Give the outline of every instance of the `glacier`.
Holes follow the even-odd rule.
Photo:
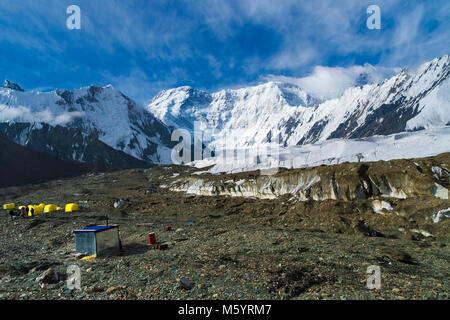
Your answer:
[[[219,154],[221,156],[207,158],[190,162],[189,165],[199,168],[208,168],[204,171],[216,174],[225,172],[230,173],[258,170],[264,170],[277,167],[290,168],[303,168],[324,165],[332,165],[347,162],[369,162],[382,160],[405,159],[433,156],[441,153],[450,152],[450,127],[445,127],[435,127],[430,129],[389,135],[354,139],[333,139],[308,145],[284,147],[276,146],[269,147],[270,152],[266,152],[265,149],[259,148],[240,149],[231,156],[227,156],[227,152]]]

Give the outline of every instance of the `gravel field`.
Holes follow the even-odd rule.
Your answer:
[[[404,216],[367,213],[368,201],[312,201],[290,203],[288,197],[269,200],[219,196],[190,196],[159,188],[163,175],[183,172],[183,167],[155,168],[147,170],[129,170],[98,174],[40,184],[0,189],[0,198],[4,203],[13,202],[18,204],[53,203],[60,205],[71,202],[78,202],[83,208],[76,213],[50,213],[28,218],[10,217],[4,209],[0,215],[0,299],[270,299],[449,299],[449,222],[447,218],[436,224],[415,211]],[[91,261],[83,261],[76,257],[73,230],[94,224],[105,224],[107,220],[109,224],[119,224],[123,250],[119,255],[99,257]],[[441,208],[450,208],[450,200],[424,199],[391,200],[399,205],[423,209],[424,205]],[[65,283],[67,266],[77,264],[81,270],[81,289],[70,290]],[[367,268],[372,265],[379,266],[381,271],[381,290],[369,290],[366,285]],[[147,234],[155,231],[158,241],[168,243],[167,250],[152,250],[147,244]],[[120,199],[129,200],[116,210],[113,203]],[[427,230],[430,237],[412,230]],[[171,231],[165,231],[165,226],[171,226]]]

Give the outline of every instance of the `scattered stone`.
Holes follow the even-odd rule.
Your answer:
[[[156,243],[158,244],[153,244],[149,245],[150,247],[150,249],[157,250],[164,250],[168,249],[168,243]]]
[[[33,267],[33,268],[29,270],[29,273],[33,273],[37,271],[39,269],[37,267]]]
[[[114,203],[114,208],[118,209],[119,208],[125,204],[129,202],[129,201],[121,199],[120,200]]]
[[[359,220],[354,226],[354,228],[363,234],[367,236],[374,237],[383,237],[385,236],[381,233],[373,229],[369,226],[368,226],[366,222],[362,220]]]
[[[195,285],[194,282],[191,281],[186,278],[181,278],[179,281],[181,285],[184,289],[188,290],[192,289]]]
[[[87,256],[85,253],[77,253],[73,255],[75,256],[74,257],[77,259],[81,259]]]
[[[409,254],[405,252],[392,247],[382,247],[377,249],[378,253],[393,260],[403,262],[409,264],[417,264]]]
[[[152,226],[155,224],[153,223],[140,223],[136,224],[136,226]]]
[[[62,293],[65,294],[72,294],[74,290],[70,288],[69,288],[66,286],[65,285],[62,289]]]
[[[412,229],[411,232],[420,234],[425,237],[427,238],[430,237],[435,237],[435,236],[428,232],[423,230],[417,229]]]
[[[125,289],[128,287],[124,286],[111,286],[113,287],[109,287],[106,291],[106,294],[109,294],[119,290]]]
[[[48,284],[55,283],[59,282],[61,277],[60,276],[53,268],[50,268],[45,271],[38,277],[36,279],[37,282],[45,283]]]
[[[436,241],[432,241],[431,244],[433,246],[441,248],[446,247],[446,244],[441,242]]]
[[[104,289],[100,287],[94,286],[90,287],[85,291],[88,293],[102,292]]]
[[[216,230],[216,235],[219,235],[227,232],[227,230],[220,228]]]

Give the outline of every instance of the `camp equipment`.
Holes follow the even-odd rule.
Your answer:
[[[95,259],[97,255],[95,254],[93,255],[87,256],[80,259],[82,261],[91,261]]]
[[[149,245],[156,244],[156,236],[154,232],[150,233],[148,235],[148,243]]]
[[[103,225],[98,226],[92,226],[77,230],[74,230],[76,246],[76,252],[85,254],[90,255],[95,255],[99,256],[107,254],[112,254],[120,252],[119,235],[119,225],[111,225],[107,226]]]
[[[168,249],[168,245],[167,243],[163,243],[159,244],[158,243],[150,245],[150,249],[157,250],[157,249],[160,250],[164,250]]]
[[[48,213],[52,212],[57,211],[57,207],[58,208],[56,205],[52,204],[49,204],[45,206],[44,209],[44,213]]]
[[[15,204],[13,203],[9,203],[11,204],[4,204],[3,207],[4,210],[11,210],[15,209]]]
[[[74,203],[70,203],[65,206],[65,212],[71,212],[78,211],[79,209],[79,208],[78,204]]]
[[[29,209],[25,206],[20,206],[19,209],[19,216],[22,217],[26,216],[28,214],[27,209]]]

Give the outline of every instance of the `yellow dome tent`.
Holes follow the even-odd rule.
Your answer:
[[[13,203],[9,203],[11,204],[4,204],[3,207],[4,210],[11,210],[15,209],[15,204]]]
[[[48,213],[52,212],[57,211],[57,207],[58,208],[56,205],[52,204],[49,204],[45,206],[44,209],[44,213]]]
[[[79,209],[79,208],[78,204],[74,203],[70,203],[65,206],[65,212],[71,212],[78,211]]]
[[[42,214],[44,210],[45,204],[44,206],[40,205],[34,205],[34,214],[37,215]]]
[[[35,213],[34,206],[32,205],[28,205],[27,212],[28,212],[28,216],[32,217],[33,215],[34,217]]]

